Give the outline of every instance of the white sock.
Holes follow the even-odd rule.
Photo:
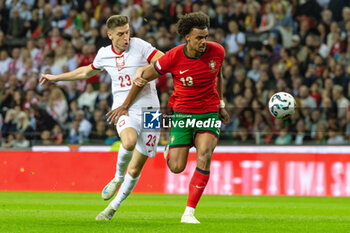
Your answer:
[[[132,157],[132,152],[134,151],[129,151],[125,149],[121,144],[119,150],[118,154],[118,158],[116,166],[116,170],[115,177],[117,180],[124,178],[126,170],[130,161]]]
[[[194,213],[195,209],[191,207],[186,206],[186,208],[184,214],[185,215],[190,215],[188,214],[194,215]]]
[[[125,179],[120,188],[116,196],[110,204],[111,205],[113,209],[117,210],[122,203],[129,195],[132,191],[133,189],[136,185],[138,181],[140,176],[136,178],[134,178],[129,175],[129,173],[127,173],[125,177]]]

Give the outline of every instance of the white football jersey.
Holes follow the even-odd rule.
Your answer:
[[[112,109],[119,107],[125,100],[132,86],[132,80],[137,68],[144,66],[149,64],[151,60],[158,50],[149,43],[141,39],[132,37],[130,40],[129,48],[120,54],[119,54],[113,49],[112,45],[100,48],[92,64],[91,65],[93,69],[102,70],[106,70],[109,74],[111,76],[112,84],[113,104]],[[143,89],[137,97],[129,109],[129,111],[142,114],[141,108],[155,107],[159,107],[159,102],[155,85],[155,81],[150,81]]]

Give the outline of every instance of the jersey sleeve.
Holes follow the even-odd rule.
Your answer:
[[[214,44],[216,48],[215,50],[216,52],[220,57],[220,58],[222,61],[223,62],[225,58],[225,50],[223,46],[220,44],[216,43]]]
[[[152,59],[157,52],[158,50],[149,43],[143,40],[139,39],[137,39],[138,44],[139,44],[138,46],[141,51],[140,51],[143,56],[147,59],[148,63],[150,63]]]
[[[162,75],[163,74],[170,72],[171,74],[172,60],[173,55],[171,51],[171,50],[167,52],[153,64],[154,68],[158,73]]]
[[[92,69],[97,70],[103,70],[104,68],[102,61],[102,56],[104,48],[102,48],[104,47],[100,48],[95,58],[94,59],[93,63],[91,65]]]

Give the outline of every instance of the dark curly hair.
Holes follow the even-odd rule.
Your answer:
[[[209,29],[210,24],[209,17],[205,14],[201,12],[193,12],[195,13],[191,13],[184,15],[186,16],[181,17],[177,23],[177,30],[180,36],[183,37],[190,33],[193,28],[202,29],[208,28]]]

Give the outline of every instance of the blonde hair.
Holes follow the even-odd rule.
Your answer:
[[[56,96],[58,93],[59,97],[59,100],[65,100],[65,97],[63,92],[60,88],[56,87],[57,88],[52,89],[51,93],[49,97],[49,101],[47,102],[51,103],[56,100]]]
[[[114,28],[118,27],[123,26],[129,23],[129,20],[127,16],[121,15],[114,15],[110,17],[109,17],[106,23],[107,29],[110,30],[114,30]]]
[[[27,129],[27,128],[30,124],[28,117],[26,113],[22,111],[22,112],[19,113],[17,119],[18,117],[17,125],[17,129],[19,130],[23,130],[23,131]],[[20,121],[21,118],[23,118],[23,122]]]
[[[343,87],[340,85],[334,85],[333,87],[333,91],[334,90],[341,93],[343,92]]]

